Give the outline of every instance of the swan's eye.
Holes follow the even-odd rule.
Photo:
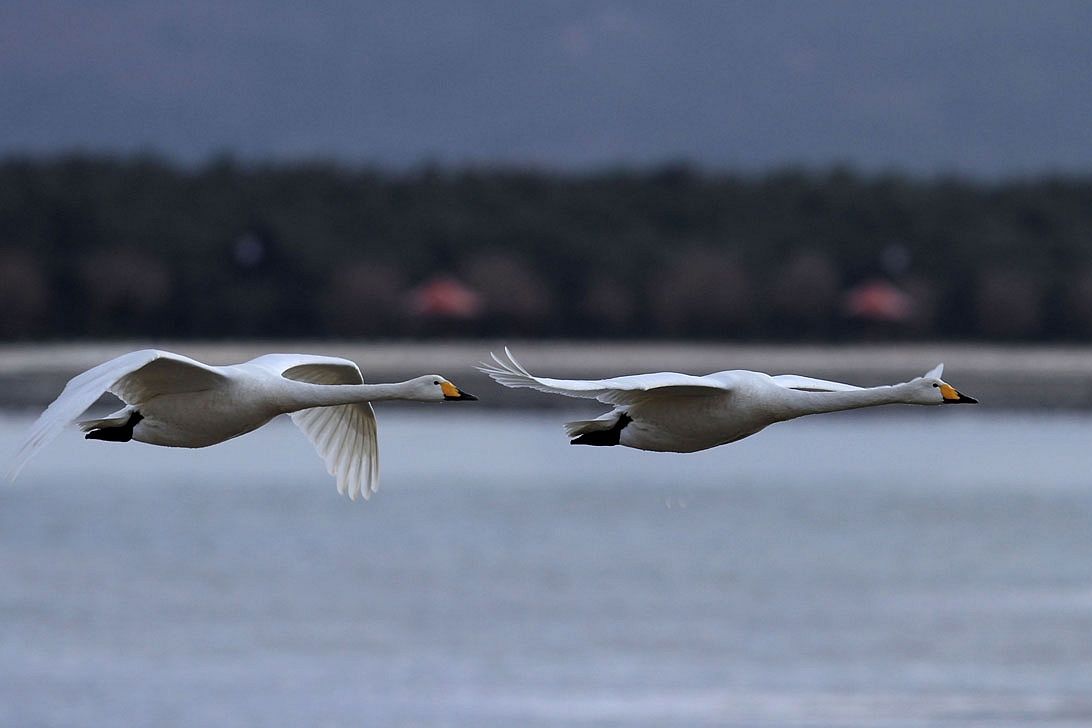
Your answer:
[[[438,381],[434,381],[434,385],[438,385],[437,386],[441,383]],[[936,386],[935,384],[934,386]]]
[[[931,385],[935,388],[938,388],[939,386],[939,384],[938,383],[934,383]]]

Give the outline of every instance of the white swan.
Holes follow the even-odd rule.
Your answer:
[[[505,387],[530,388],[549,393],[597,400],[615,407],[597,419],[565,423],[572,444],[609,446],[618,445],[649,451],[693,452],[740,440],[772,424],[806,415],[888,404],[914,404],[977,403],[975,399],[963,395],[941,379],[942,363],[923,376],[901,384],[867,388],[795,375],[771,375],[745,370],[725,371],[704,376],[664,372],[595,380],[568,380],[537,377],[529,373],[505,347],[507,362],[493,354],[494,364],[483,363],[477,368]]]
[[[440,375],[427,375],[397,384],[365,384],[357,364],[342,358],[299,354],[269,354],[238,365],[212,366],[167,351],[141,350],[124,354],[74,377],[30,429],[16,455],[8,477],[13,481],[30,458],[107,391],[119,397],[128,406],[107,417],[78,423],[88,438],[122,442],[132,440],[163,446],[196,448],[216,444],[255,430],[279,414],[288,414],[310,439],[337,482],[338,491],[354,499],[362,493],[366,500],[378,487],[378,448],[376,422],[370,402],[394,399],[424,401],[475,400]]]

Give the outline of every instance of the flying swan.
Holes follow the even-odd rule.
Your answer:
[[[776,423],[807,415],[889,404],[937,405],[955,403],[977,403],[976,399],[963,395],[941,379],[943,363],[921,377],[900,384],[867,388],[795,375],[771,375],[745,370],[730,370],[699,377],[669,372],[643,374],[599,380],[570,380],[536,377],[520,364],[506,347],[507,361],[491,353],[494,363],[483,363],[477,368],[505,387],[535,389],[542,392],[597,400],[614,408],[596,419],[565,423],[571,444],[601,446],[620,445],[642,450],[672,452],[694,452],[740,440]]]
[[[427,375],[396,384],[365,384],[356,363],[342,358],[300,354],[268,354],[237,365],[213,366],[170,352],[150,349],[126,353],[74,377],[30,429],[17,452],[8,477],[13,482],[27,461],[106,392],[117,395],[127,406],[107,417],[78,422],[87,439],[125,442],[132,440],[161,446],[197,448],[217,444],[255,430],[280,414],[289,414],[297,426],[306,434],[337,481],[338,492],[353,499],[362,494],[366,500],[378,487],[378,457],[377,426],[371,402],[387,400],[442,401],[476,400],[440,375]]]

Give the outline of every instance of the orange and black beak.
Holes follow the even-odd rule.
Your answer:
[[[977,400],[971,397],[962,394],[953,387],[946,383],[942,383],[939,388],[942,395],[944,404],[968,403],[973,404],[978,404]]]
[[[478,398],[470,394],[461,391],[454,385],[446,380],[441,383],[441,389],[444,395],[445,401],[476,401]]]

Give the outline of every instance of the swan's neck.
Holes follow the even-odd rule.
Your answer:
[[[909,392],[905,384],[896,384],[849,391],[823,392],[812,392],[792,390],[787,402],[788,415],[787,419],[812,414],[826,413],[882,405],[912,403],[909,397]]]
[[[410,382],[387,384],[331,385],[314,384],[301,382],[292,382],[292,386],[287,391],[283,404],[286,413],[311,408],[398,399],[412,399]]]

